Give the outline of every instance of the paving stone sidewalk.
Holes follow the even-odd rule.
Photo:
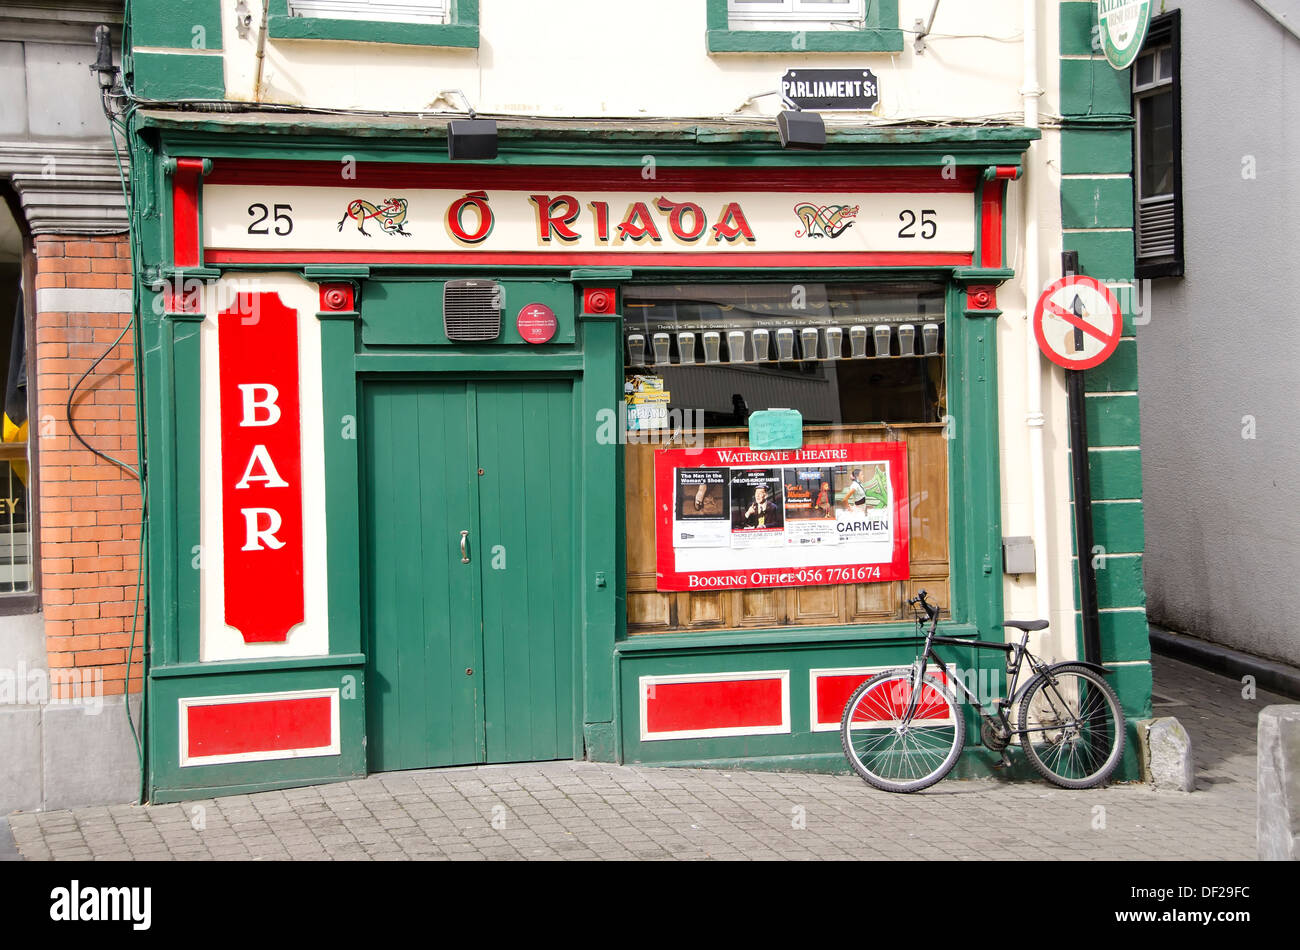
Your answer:
[[[408,859],[1122,859],[1253,859],[1255,855],[1255,734],[1257,714],[1266,704],[1289,701],[1263,692],[1252,700],[1242,699],[1242,685],[1173,660],[1155,657],[1155,714],[1177,716],[1190,733],[1198,766],[1195,793],[1156,792],[1138,784],[1072,793],[1038,781],[944,781],[922,794],[904,796],[878,792],[854,776],[691,769],[663,769],[569,762],[445,769],[380,774],[347,783],[158,806],[115,806],[10,815],[8,820],[19,852],[27,859],[403,860]]]

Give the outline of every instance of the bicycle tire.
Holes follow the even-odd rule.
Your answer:
[[[949,688],[927,675],[918,704],[918,712],[922,714],[920,726],[915,716],[904,732],[898,732],[911,695],[910,669],[897,669],[879,673],[860,685],[846,703],[841,722],[841,742],[845,755],[854,771],[869,784],[884,791],[906,793],[918,791],[936,783],[951,771],[964,745],[965,723],[961,708]]]
[[[1068,789],[1094,788],[1105,782],[1117,767],[1123,754],[1125,729],[1122,708],[1117,695],[1101,674],[1082,664],[1063,663],[1052,666],[1038,675],[1027,685],[1020,704],[1019,731],[1021,746],[1027,760],[1048,781]]]

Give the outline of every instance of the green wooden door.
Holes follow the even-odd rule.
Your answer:
[[[575,496],[572,384],[566,380],[481,381],[369,383],[364,389],[368,655],[367,722],[369,766],[375,771],[474,763],[568,758],[574,754],[573,637],[575,589],[573,509]]]

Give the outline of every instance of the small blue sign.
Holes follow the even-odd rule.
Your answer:
[[[771,409],[752,412],[748,418],[749,436],[749,447],[754,450],[782,450],[802,448],[802,416],[799,411],[788,409]]]

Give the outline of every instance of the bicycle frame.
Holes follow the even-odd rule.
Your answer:
[[[1012,728],[1008,713],[1020,696],[1019,680],[1024,661],[1028,660],[1033,676],[1049,669],[1027,649],[1028,631],[1025,631],[1019,643],[993,643],[976,640],[937,636],[938,612],[936,608],[921,653],[913,664],[912,693],[903,723],[910,723],[919,705],[922,691],[916,688],[917,682],[923,682],[931,658],[950,683],[954,683],[982,718],[996,725],[994,714],[1007,730],[1008,736],[1043,730],[1020,730]],[[1008,680],[1004,698],[999,700],[995,709],[987,708],[946,663],[933,648],[935,644],[998,650],[1008,655]],[[918,627],[924,622],[918,619]]]

